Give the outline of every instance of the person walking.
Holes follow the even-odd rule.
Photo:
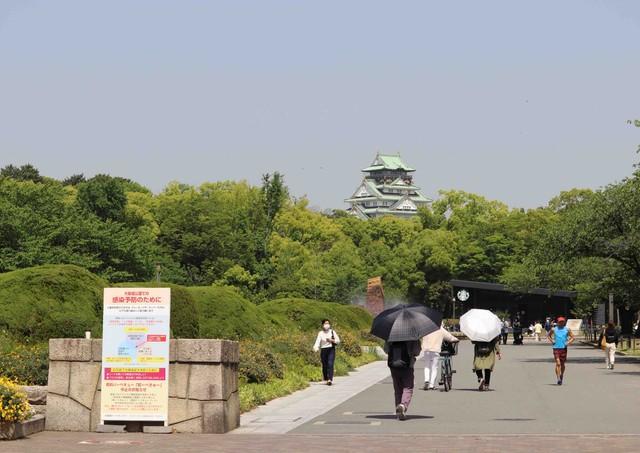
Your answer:
[[[543,328],[541,323],[538,321],[537,320],[534,326],[534,334],[536,341],[540,342],[541,340],[541,336]]]
[[[385,342],[384,350],[388,355],[388,366],[390,370],[393,382],[396,411],[397,420],[404,420],[412,398],[414,386],[414,365],[417,357],[421,351],[421,344],[419,340],[414,341]]]
[[[502,344],[505,345],[507,344],[508,334],[509,324],[507,320],[506,319],[502,321],[501,330],[501,334]]]
[[[557,320],[557,325],[552,328],[547,338],[553,345],[553,351],[555,362],[555,369],[558,385],[562,385],[565,371],[565,365],[567,357],[567,351],[568,345],[572,344],[576,339],[570,329],[566,327],[566,319],[560,316]]]
[[[619,335],[617,330],[613,321],[609,321],[607,327],[602,331],[598,342],[604,346],[605,357],[605,361],[607,368],[613,370],[615,362],[615,354],[617,349],[617,345],[619,340]]]
[[[336,345],[340,343],[340,340],[337,333],[331,328],[331,322],[327,319],[322,320],[322,329],[318,333],[313,349],[316,352],[320,351],[322,367],[323,379],[327,385],[331,386],[333,381],[334,367]]]
[[[440,329],[422,338],[422,349],[424,352],[425,366],[424,373],[425,373],[423,390],[435,390],[435,382],[437,377],[440,354],[442,347],[443,341],[454,343],[460,341],[442,326]]]
[[[492,342],[472,342],[474,345],[474,353],[473,370],[476,374],[479,385],[478,391],[488,391],[489,389],[491,376],[495,363],[496,355],[500,361],[501,359],[501,354],[499,344],[499,338],[495,338]]]

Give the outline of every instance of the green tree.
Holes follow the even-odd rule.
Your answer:
[[[119,221],[124,218],[124,213],[127,201],[125,189],[121,181],[108,175],[97,175],[78,186],[78,201],[81,207],[94,214],[103,220],[112,220]]]

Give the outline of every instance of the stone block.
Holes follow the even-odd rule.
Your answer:
[[[177,351],[178,347],[177,344],[177,340],[171,339],[170,338],[169,357],[169,362],[173,362],[177,361]]]
[[[203,433],[202,420],[202,416],[197,418],[193,419],[173,425],[172,426],[176,433],[193,433],[198,434]]]
[[[216,400],[226,400],[233,391],[234,384],[233,373],[228,370],[229,366],[221,364],[192,364],[189,377],[188,398],[205,401]]]
[[[86,432],[90,430],[91,416],[91,411],[82,405],[68,397],[55,394],[49,394],[48,397],[46,423],[46,430],[51,431],[79,431]]]
[[[44,431],[45,427],[45,415],[36,415],[31,418],[25,421],[20,422],[16,424],[16,438],[23,438],[31,435],[36,433]]]
[[[90,361],[92,357],[92,339],[49,339],[49,360],[66,361]]]
[[[94,397],[94,399],[91,411],[91,431],[97,431],[97,427],[101,424],[101,391],[96,391]]]
[[[225,350],[225,354],[223,354],[225,363],[239,363],[240,355],[240,346],[239,342],[235,341],[226,340]]]
[[[222,434],[230,431],[238,427],[240,423],[240,409],[238,392],[234,392],[227,401],[211,401],[202,403],[203,422],[202,433]]]
[[[68,395],[70,378],[70,362],[50,361],[49,363],[48,378],[48,393],[55,393],[61,395]]]
[[[102,339],[92,339],[91,342],[92,356],[91,360],[98,362],[101,362],[102,358]]]
[[[101,373],[101,364],[96,362],[71,362],[70,371],[70,375],[69,396],[81,404],[89,409],[92,407],[99,377]]]
[[[222,361],[223,347],[224,340],[198,339],[179,339],[177,342],[177,361],[190,363],[194,362],[199,363],[218,363]]]
[[[168,423],[172,425],[193,419],[202,416],[202,403],[199,401],[174,398],[169,398],[168,410],[169,416]]]
[[[102,433],[125,433],[126,431],[126,425],[124,424],[99,424],[96,428],[95,432]]]
[[[47,396],[47,386],[23,386],[22,388],[27,395],[30,405],[45,405]]]
[[[187,393],[189,376],[190,366],[189,364],[177,363],[171,363],[169,369],[169,397],[187,398]]]
[[[145,425],[143,428],[143,432],[146,434],[171,434],[174,432],[174,428],[170,426],[161,426]]]

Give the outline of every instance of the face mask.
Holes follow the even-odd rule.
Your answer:
[[[324,324],[323,326],[324,330],[329,330],[330,328],[330,324]]]

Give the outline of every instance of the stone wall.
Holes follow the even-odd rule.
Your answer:
[[[224,433],[239,427],[240,418],[238,383],[239,343],[226,340],[182,340],[170,340],[169,392],[169,425],[177,432],[200,433]],[[56,431],[95,431],[100,421],[101,367],[102,339],[50,339],[49,344],[49,366],[46,429]]]

